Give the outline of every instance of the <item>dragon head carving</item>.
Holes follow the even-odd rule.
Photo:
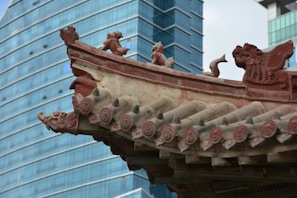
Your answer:
[[[293,54],[293,41],[289,41],[276,46],[272,50],[265,52],[259,49],[254,45],[246,43],[242,46],[238,46],[233,50],[232,54],[235,60],[236,65],[241,68],[245,69],[245,73],[243,79],[244,82],[248,82],[251,84],[269,85],[276,84],[281,84],[281,87],[285,87],[285,85],[287,80],[284,74],[283,68],[287,59]]]
[[[235,46],[237,47],[233,50],[232,54],[235,60],[237,66],[245,69],[249,66],[254,64],[257,62],[261,61],[263,52],[254,45],[247,43],[245,43],[243,47],[239,46]]]

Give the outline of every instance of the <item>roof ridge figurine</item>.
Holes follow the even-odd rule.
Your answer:
[[[292,56],[293,52],[293,42],[290,40],[275,47],[271,50],[267,52],[264,52],[256,47],[257,46],[247,43],[242,46],[238,46],[233,50],[232,54],[235,60],[237,66],[244,69],[245,71],[243,79],[243,82],[249,86],[252,85],[265,85],[274,89],[284,89],[288,87],[289,82],[289,78],[290,72],[282,70],[287,59]]]
[[[122,47],[119,41],[119,39],[123,37],[122,33],[118,31],[113,31],[115,32],[109,33],[108,32],[107,37],[103,44],[104,45],[100,48],[98,48],[105,51],[109,49],[113,52],[111,53],[122,56],[126,54],[129,49],[129,48]]]
[[[173,57],[166,58],[166,56],[164,54],[164,48],[160,40],[159,42],[155,43],[152,48],[152,56],[151,54],[152,59],[152,63],[157,65],[164,66],[168,68],[171,68],[174,61]]]
[[[211,71],[209,72],[204,72],[201,74],[214,77],[219,77],[220,73],[220,71],[218,67],[218,64],[222,62],[228,62],[225,57],[225,54],[222,55],[222,56],[216,59],[215,59],[212,61],[211,62],[209,67]]]

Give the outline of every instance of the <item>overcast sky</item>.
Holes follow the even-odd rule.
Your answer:
[[[209,63],[214,59],[224,54],[226,54],[227,63],[221,63],[219,66],[221,74],[219,77],[221,78],[237,80],[242,80],[243,73],[243,69],[237,68],[237,67],[232,56],[232,52],[238,44],[242,46],[245,43],[255,44],[260,50],[268,47],[268,14],[266,8],[262,6],[254,0],[204,0],[204,41],[203,45],[204,55],[204,61],[203,66],[205,71],[209,71]]]
[[[232,79],[237,80],[242,80],[243,70],[238,68],[235,64],[232,56],[232,52],[236,45],[242,45],[245,43],[250,43],[255,45],[262,49],[268,47],[268,32],[267,27],[268,15],[266,9],[254,0],[204,0],[204,41],[203,45],[204,55],[203,66],[205,71],[209,71],[209,63],[214,59],[221,56],[222,54],[226,54],[227,63],[221,63],[219,67],[221,72],[220,78]],[[0,0],[0,18],[5,6],[11,0]]]

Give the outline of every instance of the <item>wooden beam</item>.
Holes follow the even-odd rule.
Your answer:
[[[203,157],[191,155],[187,155],[186,154],[185,159],[186,164],[210,164],[211,162],[210,158],[206,157]]]
[[[189,164],[188,166],[185,162],[185,159],[176,159],[170,158],[169,161],[169,165],[168,163],[169,167],[170,167],[175,170],[185,170],[189,169]]]
[[[267,156],[267,161],[273,163],[297,163],[297,157],[295,152],[285,152],[281,153],[268,153]]]
[[[151,157],[146,157],[136,156],[134,157],[126,157],[126,160],[128,164],[137,165],[143,165],[160,164],[168,164],[168,160],[164,159],[155,158]]]
[[[174,178],[184,179],[188,181],[193,183],[201,181],[214,181],[218,180],[233,181],[255,182],[268,183],[282,182],[289,183],[297,183],[297,177],[291,177],[293,176],[292,172],[292,168],[288,167],[279,167],[277,166],[273,167],[251,166],[244,166],[240,168],[239,166],[213,167],[209,167],[201,166],[200,168],[180,169],[174,169]]]
[[[261,163],[261,164],[266,162],[266,157],[265,155],[261,155],[259,156],[239,156],[238,159],[238,164],[241,165],[254,165],[254,164],[256,165]]]
[[[162,159],[169,159],[171,155],[171,152],[166,151],[162,150],[160,150],[159,153],[159,158]]]
[[[157,149],[146,145],[138,142],[134,142],[134,150],[137,151],[157,151]]]
[[[185,157],[185,155],[181,154],[174,153],[167,151],[163,150],[159,150],[159,158],[162,159],[170,159],[168,158],[173,159],[184,159]]]
[[[232,164],[226,159],[217,157],[216,157],[212,157],[211,160],[211,165],[214,166],[228,166]]]

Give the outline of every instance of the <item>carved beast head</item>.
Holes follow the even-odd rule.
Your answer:
[[[121,32],[117,31],[113,32],[114,37],[117,39],[123,38],[123,36]]]
[[[255,61],[260,58],[261,54],[262,56],[262,51],[255,46],[251,44],[245,43],[243,47],[239,46],[235,46],[237,47],[233,50],[232,54],[235,60],[236,65],[239,67],[246,69],[246,66],[252,65],[254,61]]]
[[[152,48],[152,51],[154,52],[157,51],[155,52],[159,52],[163,53],[164,49],[162,43],[160,42],[158,42],[154,44]]]

